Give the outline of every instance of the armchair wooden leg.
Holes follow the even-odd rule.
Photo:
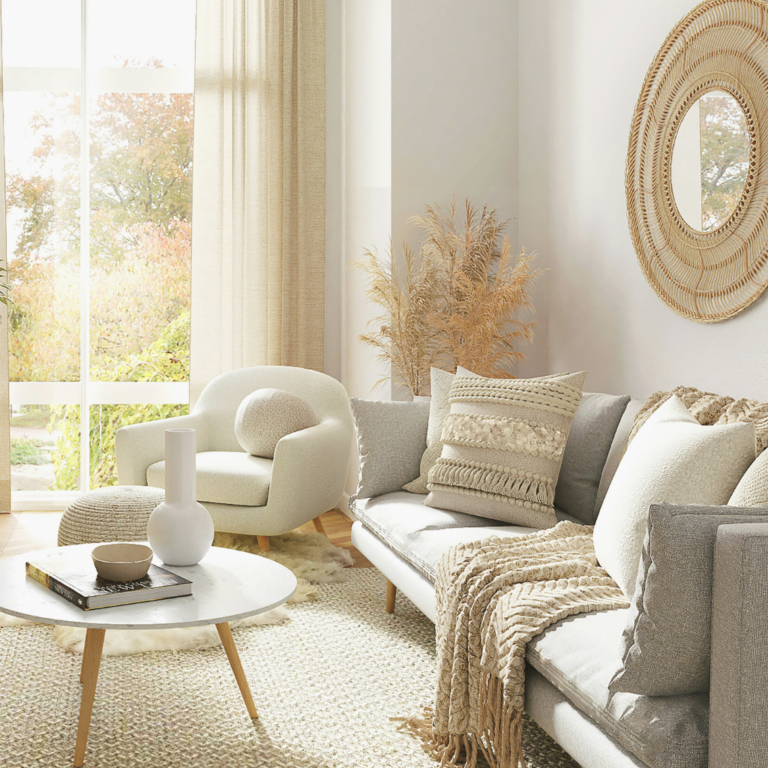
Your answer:
[[[387,579],[386,592],[386,613],[394,613],[395,607],[395,602],[397,590],[396,586],[392,582]]]
[[[326,535],[320,516],[318,516],[313,519],[313,522],[315,529],[319,534]]]
[[[257,540],[259,548],[262,552],[266,553],[270,553],[270,544],[269,537],[265,536],[257,535]]]

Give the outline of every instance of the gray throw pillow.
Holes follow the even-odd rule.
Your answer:
[[[421,458],[426,448],[426,439],[430,407],[430,402],[372,401],[350,398],[351,407],[356,423],[360,474],[356,497],[362,499],[402,490],[403,485],[419,476]]]
[[[651,506],[638,579],[622,641],[622,667],[608,684],[611,691],[653,696],[673,696],[709,691],[714,553],[718,526],[728,524],[768,522],[768,513],[765,509],[718,506],[680,506],[663,504]]]
[[[620,396],[584,392],[572,423],[555,492],[554,506],[587,525],[593,525],[596,518],[595,506],[602,472],[612,444],[613,439],[622,416],[630,399],[630,395]]]
[[[635,417],[642,407],[645,401],[641,399],[632,398],[626,407],[617,428],[607,457],[601,475],[594,511],[594,518],[597,519],[609,487],[626,450]]]

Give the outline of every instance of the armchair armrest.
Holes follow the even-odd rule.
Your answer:
[[[150,465],[165,459],[165,430],[173,428],[188,428],[195,429],[197,433],[197,452],[206,450],[207,436],[206,423],[202,413],[188,415],[125,426],[118,430],[115,443],[118,484],[123,485],[147,485],[147,470]]]
[[[281,532],[291,529],[334,507],[339,501],[344,491],[353,436],[351,426],[338,419],[327,419],[316,426],[287,435],[278,442],[275,453],[267,507],[262,523]],[[275,515],[274,526],[270,526],[270,521],[272,509]]]
[[[768,524],[740,524],[719,526],[715,551],[711,667],[709,754],[709,768],[760,768],[768,765],[768,731],[766,727],[766,712],[768,708]]]

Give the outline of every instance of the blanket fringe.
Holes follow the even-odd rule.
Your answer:
[[[479,733],[451,734],[438,734],[433,727],[433,711],[431,707],[424,708],[422,717],[404,718],[391,718],[400,724],[397,730],[408,731],[421,741],[423,749],[444,768],[477,768],[478,752],[482,753],[491,768],[527,768],[522,748],[522,713],[509,705],[504,695],[503,681],[491,675],[486,675],[481,695],[480,728]]]

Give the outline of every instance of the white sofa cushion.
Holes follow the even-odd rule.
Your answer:
[[[724,425],[702,426],[677,397],[672,397],[653,413],[629,445],[609,488],[594,530],[595,553],[600,564],[613,578],[626,596],[631,599],[635,590],[643,541],[646,533],[648,511],[651,505],[665,502],[678,504],[725,505],[742,476],[755,457],[755,424],[743,422]]]
[[[611,678],[621,666],[621,637],[628,613],[627,609],[583,614],[561,620],[533,639],[527,646],[527,661],[583,712],[590,717],[611,737],[651,768],[707,768],[709,707],[706,693],[661,697],[640,696],[629,693],[612,693],[607,686]]]
[[[271,459],[252,456],[243,452],[216,451],[196,453],[196,493],[197,501],[242,506],[259,507],[267,504],[273,463]],[[147,484],[154,487],[165,488],[165,461],[160,461],[147,468]]]
[[[423,503],[425,496],[406,492],[396,492],[369,499],[355,500],[354,513],[368,529],[423,575],[434,582],[436,569],[440,559],[450,546],[493,536],[510,537],[532,532],[533,528],[501,524],[497,521],[472,515],[425,506]],[[558,519],[573,519],[558,511]]]

